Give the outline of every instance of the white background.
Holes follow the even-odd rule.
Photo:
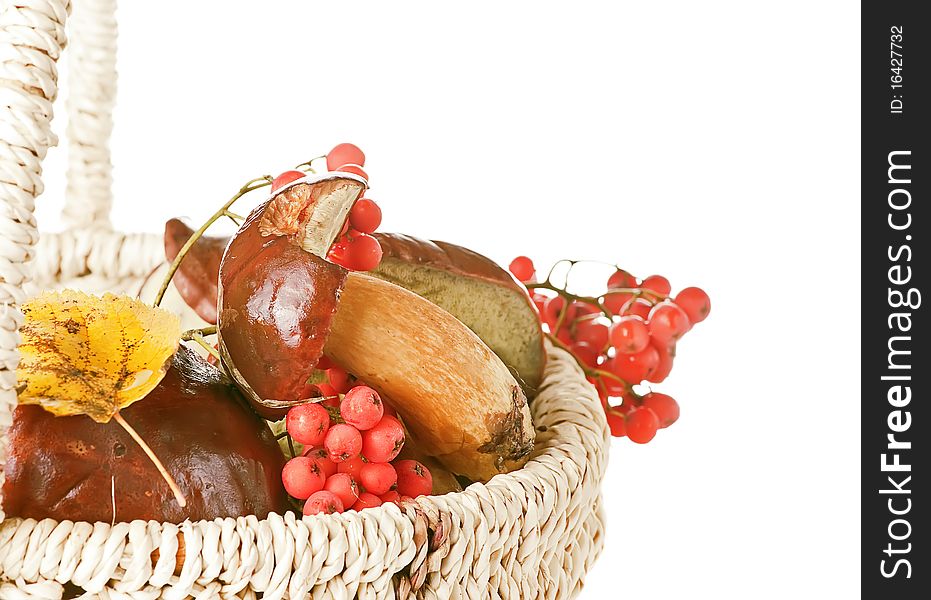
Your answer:
[[[615,439],[604,492],[609,514],[606,550],[588,577],[582,598],[717,598],[853,597],[859,586],[859,8],[853,3],[563,3],[302,3],[164,1],[159,3],[122,2],[119,100],[113,141],[118,228],[157,231],[169,216],[186,215],[200,222],[247,178],[277,172],[348,140],[366,150],[373,191],[385,212],[384,229],[462,243],[503,262],[522,252],[544,265],[560,257],[586,257],[618,262],[636,274],[663,273],[677,288],[701,284],[713,298],[712,316],[680,342],[675,371],[659,388],[680,400],[683,418],[646,447]],[[42,227],[55,230],[63,191],[64,147],[47,158],[47,194],[39,200]]]

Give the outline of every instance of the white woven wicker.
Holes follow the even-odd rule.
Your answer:
[[[603,545],[603,515],[599,489],[607,460],[608,434],[603,412],[594,391],[569,355],[552,348],[543,386],[531,409],[538,430],[535,454],[525,468],[446,496],[421,498],[399,510],[395,505],[338,515],[300,518],[292,514],[175,524],[148,522],[94,524],[0,518],[0,600],[61,598],[69,581],[87,592],[81,598],[155,599],[262,598],[565,598],[574,596]],[[41,162],[55,138],[50,128],[57,87],[56,63],[65,44],[65,22],[71,8],[69,0],[1,0],[0,5],[0,484],[7,450],[6,433],[16,401],[17,329],[23,319],[17,307],[35,289],[75,284],[85,289],[136,290],[145,274],[164,260],[161,237],[153,234],[124,234],[112,231],[107,217],[111,203],[109,139],[116,81],[114,0],[80,0],[70,23],[69,174],[64,219],[71,228],[63,233],[38,236],[33,215],[34,200],[42,191]],[[180,533],[184,537],[184,565],[175,565]]]

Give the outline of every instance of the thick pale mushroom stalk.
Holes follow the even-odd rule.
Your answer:
[[[486,481],[496,474],[522,466],[533,448],[534,430],[524,392],[500,358],[458,319],[431,302],[397,285],[360,273],[350,273],[325,348],[326,355],[391,400],[423,452],[436,458],[452,471],[475,481]]]

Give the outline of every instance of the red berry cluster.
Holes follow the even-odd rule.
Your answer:
[[[332,262],[354,271],[370,271],[378,266],[382,257],[382,249],[378,241],[372,235],[382,223],[382,213],[380,207],[370,198],[362,198],[355,203],[344,226],[339,238],[330,249],[327,258]],[[365,156],[361,149],[351,143],[342,143],[334,147],[326,156],[327,170],[356,174],[368,181],[368,176],[362,169],[365,163]],[[272,193],[293,182],[306,176],[305,172],[293,170],[284,172],[273,180],[271,187]]]
[[[329,260],[350,270],[361,271],[370,271],[378,266],[382,257],[382,250],[378,241],[370,235],[381,225],[382,215],[380,207],[371,199],[361,198],[353,207],[339,239],[331,248],[328,256]],[[351,143],[342,143],[334,147],[326,156],[327,167],[328,171],[340,171],[356,174],[368,180],[368,175],[361,169],[365,164],[365,156],[361,149]]]
[[[572,352],[599,393],[613,436],[626,437],[637,443],[647,443],[654,438],[658,430],[669,426],[679,418],[679,406],[671,396],[651,391],[642,395],[636,392],[633,386],[645,383],[662,383],[671,372],[678,340],[696,324],[706,318],[710,311],[710,298],[701,288],[693,287],[683,289],[673,299],[669,281],[661,275],[652,275],[640,281],[628,272],[618,268],[609,278],[606,291],[598,297],[578,296],[552,284],[549,277],[542,283],[536,283],[536,270],[530,258],[521,255],[511,262],[509,270],[531,290],[531,296],[540,313],[544,329],[554,343]]]
[[[305,445],[304,452],[288,461],[282,472],[282,481],[289,495],[304,502],[303,514],[334,513],[348,509],[359,510],[430,494],[432,490],[432,476],[425,466],[415,460],[395,460],[405,443],[405,430],[393,409],[384,403],[376,391],[364,385],[350,385],[351,377],[338,367],[332,366],[327,371],[329,382],[316,386],[326,395],[323,401],[297,405],[289,411],[286,418],[287,433],[293,440]],[[345,390],[341,400],[337,390]]]

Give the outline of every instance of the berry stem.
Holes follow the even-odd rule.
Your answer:
[[[576,261],[568,259],[560,259],[552,265],[548,272],[544,283],[551,284],[553,274],[558,266],[564,263],[570,263],[570,272]]]
[[[142,438],[135,429],[130,426],[121,415],[119,411],[113,414],[113,419],[124,428],[151,460],[170,488],[173,493],[176,500],[182,508],[186,506],[186,500],[175,480],[171,476],[163,464],[148,444]]]
[[[604,396],[603,400],[606,405],[608,404],[608,399],[610,395],[607,386],[604,382],[602,378],[598,377],[595,380],[600,391]]]
[[[668,296],[647,288],[609,288],[605,294],[605,296],[622,293],[634,295],[634,298],[646,296],[652,297],[652,299],[648,298],[647,299],[654,303],[667,299]]]
[[[212,356],[218,361],[218,364],[222,365],[223,363],[222,359],[220,355],[216,349],[210,343],[206,341],[201,333],[196,332],[192,335],[191,340],[196,342],[208,352]]]
[[[568,286],[568,278],[572,270],[577,264],[582,263],[595,264],[612,267],[617,270],[621,270],[619,266],[605,261],[586,259],[562,259],[553,264],[548,273],[545,281],[551,283],[553,274],[556,268],[563,263],[569,263],[569,267],[566,273],[567,284]]]
[[[301,169],[305,171],[305,172],[316,173],[316,170],[312,167],[312,163],[315,161],[326,158],[326,155],[322,155],[313,158],[307,161],[301,163],[295,166],[295,169]]]
[[[244,217],[230,211],[224,211],[224,215],[232,221],[237,227],[241,226],[242,222],[244,221]]]
[[[197,329],[193,329],[185,331],[181,334],[181,341],[190,341],[194,340],[194,335],[199,334],[202,336],[215,335],[217,332],[217,328],[215,325]]]
[[[566,289],[556,286],[548,280],[540,283],[526,283],[525,285],[528,290],[541,289],[546,289],[557,293],[570,301],[578,301],[590,304],[598,308],[606,317],[611,318],[612,314],[598,298],[589,296],[580,296],[567,291]],[[566,308],[565,305],[560,315],[560,326]]]
[[[201,237],[211,225],[221,218],[227,215],[229,208],[244,195],[255,190],[271,185],[273,178],[266,175],[249,181],[241,187],[239,191],[205,222],[198,230],[194,232],[183,246],[171,264],[154,301],[154,306],[159,306],[166,292],[175,273],[195,242]]]
[[[571,302],[564,302],[559,314],[557,318],[557,321],[552,333],[557,334],[561,329],[565,321],[566,316]]]

